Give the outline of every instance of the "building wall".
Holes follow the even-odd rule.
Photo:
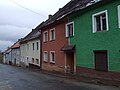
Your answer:
[[[21,55],[21,62],[25,64],[27,66],[29,66],[29,63],[31,63],[35,65],[40,66],[40,40],[34,40],[30,41],[26,43],[20,45]],[[36,45],[37,41],[39,45],[39,49],[37,51],[36,46]],[[37,65],[36,60],[37,58],[39,61],[39,62]],[[34,58],[34,63],[32,62],[32,58]],[[33,48],[33,42],[34,44],[34,51]]]
[[[3,63],[3,55],[4,54],[0,53],[0,63]]]
[[[26,44],[29,44],[28,54],[30,62],[31,63],[35,65],[40,66],[40,44],[40,40],[33,40],[35,41],[30,41]],[[39,49],[37,51],[37,46],[36,45],[37,41],[39,45]],[[37,60],[38,58],[39,62],[37,65],[36,58]],[[32,58],[34,58],[34,63],[32,62]],[[32,45],[34,42],[34,49],[33,51],[33,46]]]
[[[20,48],[15,48],[17,49],[12,49],[12,53],[11,51],[12,55],[11,53],[12,57],[12,63],[13,65],[17,65],[20,66]]]
[[[68,41],[66,37],[65,36],[65,26],[67,22],[67,19],[64,20],[64,21],[56,25],[52,26],[51,27],[44,30],[42,30],[42,39],[44,39],[43,37],[43,33],[46,31],[48,31],[48,42],[42,42],[42,68],[46,70],[55,71],[59,71],[63,72],[65,67],[65,55],[63,51],[61,51],[61,48],[66,44],[67,46],[68,42]],[[51,64],[50,61],[50,51],[55,51],[55,64]],[[55,28],[55,39],[54,41],[50,41],[50,29],[52,29]],[[43,55],[45,50],[46,51],[48,52],[48,62],[44,62],[44,55]]]
[[[29,61],[27,61],[28,52],[27,51],[27,43],[23,43],[25,44],[21,44],[20,47],[21,59],[21,66],[28,66],[29,65]]]
[[[75,29],[75,35],[74,37],[70,39],[70,43],[76,45],[76,60],[77,66],[85,67],[90,68],[95,68],[94,61],[94,50],[108,50],[108,64],[109,71],[111,71],[120,72],[120,38],[120,28],[118,28],[118,11],[117,6],[120,5],[120,1],[118,0],[117,0],[114,2],[103,5],[101,5],[90,10],[74,18],[70,17],[70,21],[74,21]],[[104,32],[99,32],[93,33],[92,26],[92,15],[101,11],[103,11],[106,10],[108,11],[108,20],[109,30]]]

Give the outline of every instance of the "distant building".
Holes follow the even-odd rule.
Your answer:
[[[11,57],[12,65],[15,65],[20,66],[20,40],[19,40],[12,46],[11,50],[12,49],[11,53]]]
[[[8,48],[4,53],[3,63],[8,64],[12,64],[11,61],[11,48],[12,46]]]
[[[0,52],[0,63],[3,63],[3,54],[4,53]]]

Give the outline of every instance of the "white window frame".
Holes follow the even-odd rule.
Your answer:
[[[55,63],[55,51],[50,51],[50,61],[51,63]],[[54,53],[54,61],[52,61],[52,53]]]
[[[48,62],[48,51],[44,51],[43,56],[45,62]],[[47,59],[45,59],[45,53],[47,53]]]
[[[55,40],[55,28],[51,29],[50,30],[50,38],[51,42],[53,40]],[[54,39],[52,39],[51,32],[52,31],[54,31]]]
[[[106,10],[99,12],[92,15],[92,21],[93,29],[93,33],[97,32],[96,21],[95,16],[97,16],[104,13],[106,14],[106,24],[107,30],[106,30],[107,32],[109,28],[108,27],[108,11]]]
[[[67,23],[66,26],[66,37],[72,37],[72,36],[68,36],[68,25],[73,24],[73,35],[74,37],[74,21]]]
[[[118,5],[118,23],[120,29],[120,5]]]
[[[46,42],[48,41],[48,31],[45,31],[43,34],[43,41]],[[47,33],[47,40],[45,40],[45,33]]]

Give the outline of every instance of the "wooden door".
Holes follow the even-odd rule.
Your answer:
[[[94,56],[95,60],[95,69],[97,70],[104,71],[108,71],[108,61],[107,50],[103,50],[105,51],[94,51],[94,54],[95,58]]]

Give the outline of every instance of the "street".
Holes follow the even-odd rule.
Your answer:
[[[27,69],[19,67],[12,66],[1,64],[0,65],[0,90],[120,90],[120,88],[115,87],[111,86],[96,85],[92,84],[82,83],[84,82],[79,82],[74,80],[70,80],[63,78],[53,76],[45,74],[44,74],[41,72],[37,72]]]

